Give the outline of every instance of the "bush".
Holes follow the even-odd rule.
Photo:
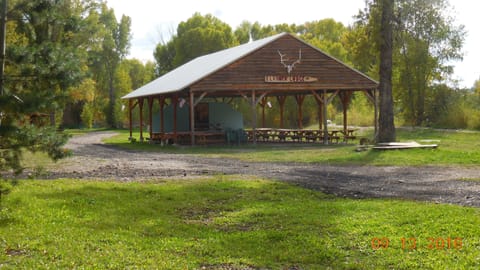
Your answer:
[[[467,114],[465,115],[468,115],[467,124],[468,129],[471,129],[480,130],[480,111],[475,110],[471,109],[467,109]]]
[[[91,106],[90,103],[86,103],[83,107],[83,109],[81,115],[81,119],[83,123],[86,128],[92,128],[93,124],[93,120],[94,116],[92,104]]]
[[[348,124],[358,126],[370,126],[374,125],[374,109],[373,105],[367,98],[364,94],[357,93],[352,100],[348,110]],[[343,117],[342,120],[343,122]]]

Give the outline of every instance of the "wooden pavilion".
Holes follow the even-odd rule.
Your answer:
[[[197,114],[204,98],[245,98],[251,103],[253,124],[252,141],[257,142],[257,105],[264,109],[267,104],[267,98],[276,98],[280,111],[280,125],[283,129],[284,106],[287,97],[293,97],[298,105],[299,131],[302,127],[302,105],[306,95],[313,95],[318,105],[320,136],[324,143],[329,143],[329,136],[326,113],[327,105],[338,96],[343,106],[343,132],[347,136],[347,109],[353,93],[357,91],[363,92],[375,106],[374,115],[376,129],[377,123],[377,110],[376,93],[378,82],[290,34],[283,33],[197,58],[160,77],[123,97],[123,99],[128,99],[130,138],[132,138],[132,110],[138,105],[140,112],[140,140],[143,141],[143,109],[146,103],[148,110],[149,139],[172,140],[177,141],[181,137],[193,145],[199,140],[206,141],[208,130],[201,130]],[[178,108],[188,105],[188,130],[179,132],[177,116]],[[160,129],[154,132],[153,127],[152,106],[157,100],[160,108]],[[172,106],[173,126],[168,132],[165,128],[165,105]]]

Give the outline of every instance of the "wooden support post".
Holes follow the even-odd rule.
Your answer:
[[[133,131],[132,130],[133,128],[132,119],[133,121],[132,116],[133,104],[133,100],[131,99],[128,100],[129,104],[129,129],[130,135],[129,140],[132,140],[133,139],[132,135]]]
[[[190,120],[191,144],[192,146],[195,145],[195,106],[194,93],[191,89],[190,91]]]
[[[256,107],[261,100],[266,97],[266,95],[270,92],[263,92],[257,99],[255,94],[256,94],[254,89],[252,92],[252,106],[253,110],[254,120],[253,134],[254,144],[256,144],[256,136],[255,132],[257,124],[257,114]]]
[[[277,99],[280,106],[280,128],[284,128],[284,107],[286,100],[287,96],[277,96]]]
[[[319,130],[322,130],[323,120],[323,99],[317,92],[313,91],[312,92],[313,96],[314,96],[318,106],[318,116],[319,126]]]
[[[303,104],[305,97],[305,95],[295,95],[296,103],[297,101],[298,115],[298,127],[299,129],[303,129],[303,109],[302,111]]]
[[[348,108],[348,101],[344,101],[346,102],[342,102],[343,114],[343,126],[344,134],[347,134],[348,122],[347,112]]]
[[[178,95],[176,94],[172,97],[173,111],[173,126],[174,140],[176,144],[177,136],[177,115],[178,99]]]
[[[153,135],[153,125],[152,127],[153,119],[152,115],[153,101],[153,97],[148,97],[148,101],[149,117],[149,133],[150,143],[153,143],[153,139],[152,141]]]
[[[257,104],[256,99],[255,90],[253,90],[252,93],[251,104],[253,117],[252,115],[252,121],[253,139],[253,143],[255,146],[257,142],[256,133],[257,119],[256,104]]]
[[[164,112],[165,100],[165,96],[160,96],[159,98],[160,116],[160,132],[163,133],[165,132],[164,123]]]
[[[377,92],[376,94],[377,89],[372,89],[370,90],[365,90],[364,92],[368,99],[373,103],[374,107],[374,138],[376,141],[378,130],[378,115]]]
[[[267,102],[268,102],[266,97],[265,97],[261,100],[260,104],[262,108],[262,128],[265,128],[265,108],[267,104]]]
[[[324,119],[323,106],[323,101],[320,101],[320,103],[318,103],[318,109],[319,125],[319,129],[322,130],[323,123]]]
[[[345,136],[347,134],[348,124],[348,120],[347,113],[349,104],[351,99],[352,91],[347,91],[349,92],[340,92],[339,95],[342,103],[343,115],[343,128]]]
[[[323,120],[324,130],[323,128],[324,136],[324,144],[328,144],[329,137],[328,132],[328,128],[327,109],[327,104],[328,106],[327,99],[327,90],[324,90],[323,93]]]
[[[143,105],[144,101],[143,98],[139,98],[138,100],[140,115],[140,141],[142,142],[144,141],[143,134]]]

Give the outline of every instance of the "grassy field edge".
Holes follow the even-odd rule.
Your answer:
[[[44,181],[23,180],[4,201],[0,215],[0,257],[1,269],[32,268],[99,268],[200,269],[220,269],[227,266],[237,269],[281,269],[329,269],[382,269],[394,267],[398,269],[471,269],[480,267],[479,235],[480,213],[476,208],[398,200],[370,199],[359,200],[339,198],[280,182],[231,176],[217,176],[212,178],[181,181],[159,181],[126,183],[102,181],[66,180]]]
[[[276,145],[263,144],[253,145],[249,144],[237,146],[162,146],[157,144],[141,143],[137,142],[133,143],[128,141],[128,131],[120,130],[118,135],[105,140],[105,143],[132,150],[185,154],[192,154],[210,157],[227,158],[261,162],[291,162],[336,164],[340,165],[409,166],[478,166],[480,158],[480,132],[469,132],[445,130],[401,128],[397,130],[398,141],[433,141],[439,145],[438,149],[418,149],[387,151],[368,150],[360,152],[356,151],[358,145],[352,144],[322,145],[318,144],[296,144]],[[139,135],[134,132],[134,137]]]

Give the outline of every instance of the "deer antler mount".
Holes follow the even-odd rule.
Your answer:
[[[296,64],[300,64],[301,62],[301,49],[299,49],[299,52],[298,59],[290,64],[285,63],[289,61],[289,60],[286,56],[288,55],[286,54],[282,54],[278,49],[277,51],[280,56],[280,61],[283,66],[287,69],[288,74],[290,74]]]

